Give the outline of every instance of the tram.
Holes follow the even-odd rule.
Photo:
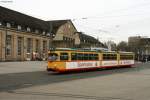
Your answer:
[[[77,49],[65,48],[57,48],[53,50],[50,50],[48,53],[48,62],[47,71],[63,72],[72,71],[88,70],[104,68],[119,67],[128,67],[134,65],[134,53],[130,52],[120,52],[110,51],[92,50]]]

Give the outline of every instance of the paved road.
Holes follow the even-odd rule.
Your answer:
[[[44,66],[46,66],[45,62],[20,62],[9,62],[8,64],[2,63],[0,63],[0,100],[55,100],[108,100],[150,100],[150,63],[139,64],[137,65],[133,68],[129,68],[113,69],[96,71],[79,73],[62,74],[58,74],[50,72],[46,72]]]
[[[45,61],[25,61],[23,62],[0,62],[0,74],[16,73],[29,72],[41,71],[45,71],[45,67],[47,64],[47,62]]]

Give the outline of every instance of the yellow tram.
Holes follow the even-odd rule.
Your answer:
[[[62,72],[70,71],[85,70],[89,70],[101,68],[116,67],[120,67],[125,66],[123,67],[130,66],[134,65],[134,53],[130,52],[120,52],[110,51],[112,52],[97,50],[83,50],[79,49],[63,48],[57,48],[54,50],[50,50],[48,53],[48,62],[47,71],[51,71]]]

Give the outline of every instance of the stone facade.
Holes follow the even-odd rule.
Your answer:
[[[55,36],[53,40],[53,47],[66,48],[84,48],[99,47],[103,47],[103,44],[93,37],[82,33],[83,32],[78,32],[74,25],[73,24],[71,20],[61,20],[57,21],[54,21],[55,23],[58,22],[63,24],[59,25],[59,28],[56,29],[59,29],[55,31]],[[56,28],[54,27],[53,27],[54,29]]]
[[[59,48],[63,48],[61,47],[66,48],[70,48],[75,47],[75,39],[78,39],[75,33],[77,33],[77,31],[72,22],[70,21],[72,20],[59,20],[59,21],[56,21],[62,23],[61,22],[63,21],[64,23],[60,25],[58,29],[56,30],[55,34],[56,34],[54,38],[53,39],[53,46]],[[55,21],[51,21],[53,22],[57,22]]]
[[[1,61],[5,61],[5,39],[4,30],[0,30],[0,59]]]
[[[36,18],[17,12],[0,6],[0,61],[13,61],[22,60],[20,61],[27,60],[44,60],[47,58],[48,54],[47,55],[48,50],[52,47],[59,48],[73,48],[80,47],[78,48],[91,47],[97,47],[102,46],[100,42],[96,39],[90,36],[83,34],[80,32],[78,32],[71,20],[58,20],[46,21]]]
[[[34,56],[36,55],[37,56],[42,59],[48,58],[47,57],[47,51],[49,48],[49,43],[50,37],[46,37],[45,35],[45,37],[40,35],[36,35],[32,33],[28,32],[27,34],[27,32],[23,32],[10,29],[6,28],[0,28],[0,61],[8,61],[25,60],[35,60]],[[26,40],[31,39],[32,43],[31,41],[32,44],[29,44],[33,47],[31,47],[31,51],[29,52],[27,51],[28,41]],[[9,41],[5,38],[8,36],[11,36],[10,44],[11,42],[10,46],[7,46],[7,41]],[[10,47],[10,54],[7,54],[6,52],[8,47],[9,49]],[[44,45],[46,45],[44,50],[43,47]],[[19,48],[19,44],[20,42],[20,47]],[[38,43],[35,42],[38,41]],[[35,49],[39,48],[38,49],[38,50]],[[43,44],[44,42],[45,44]],[[20,38],[20,41],[19,40]]]
[[[39,60],[46,59],[47,57],[47,53],[50,46],[50,41],[52,41],[51,27],[46,21],[23,14],[16,11],[11,10],[0,6],[0,61],[5,61],[30,60]]]

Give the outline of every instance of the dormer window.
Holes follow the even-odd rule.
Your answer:
[[[9,23],[8,23],[5,25],[9,28],[11,28],[11,24]]]
[[[28,27],[27,26],[27,31],[30,32],[32,30]]]
[[[19,30],[21,30],[21,26],[19,24],[17,28]]]
[[[36,28],[35,33],[39,33],[39,29],[38,31]]]

